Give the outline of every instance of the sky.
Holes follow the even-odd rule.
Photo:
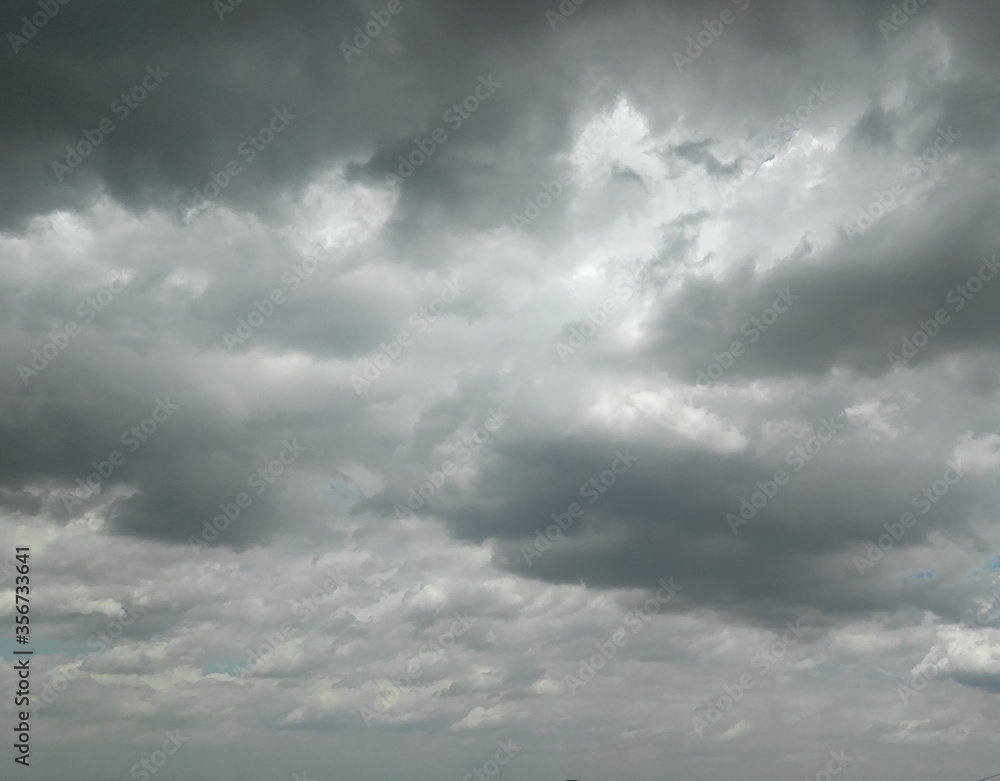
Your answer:
[[[1000,294],[997,207],[1000,7],[988,1],[556,0],[470,3],[457,0],[142,0],[8,0],[0,13],[0,612],[2,777],[51,781],[279,781],[661,779],[971,781],[1000,772],[1000,523]],[[14,700],[25,650],[30,648],[29,706]]]

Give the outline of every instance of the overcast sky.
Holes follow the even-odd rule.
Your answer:
[[[4,695],[2,778],[173,781],[442,781],[606,779],[972,781],[1000,771],[1000,523],[1000,267],[997,211],[1000,6],[989,0],[810,0],[360,1],[282,0],[7,0],[0,15],[0,612],[3,692],[15,690],[15,546],[31,547],[31,767],[14,766],[17,707]]]

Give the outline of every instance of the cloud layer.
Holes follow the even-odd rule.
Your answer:
[[[613,773],[816,777],[837,750],[850,755],[843,774],[989,776],[999,691],[996,518],[1000,469],[997,249],[997,10],[992,4],[777,2],[514,2],[487,8],[443,0],[364,6],[310,2],[15,2],[4,7],[0,128],[0,353],[0,526],[4,540],[31,548],[36,685],[54,696],[36,715],[38,778],[125,777],[174,730],[190,736],[162,772],[174,778],[490,774],[498,741],[514,741],[505,776]],[[14,630],[13,572],[5,568],[0,618]]]

